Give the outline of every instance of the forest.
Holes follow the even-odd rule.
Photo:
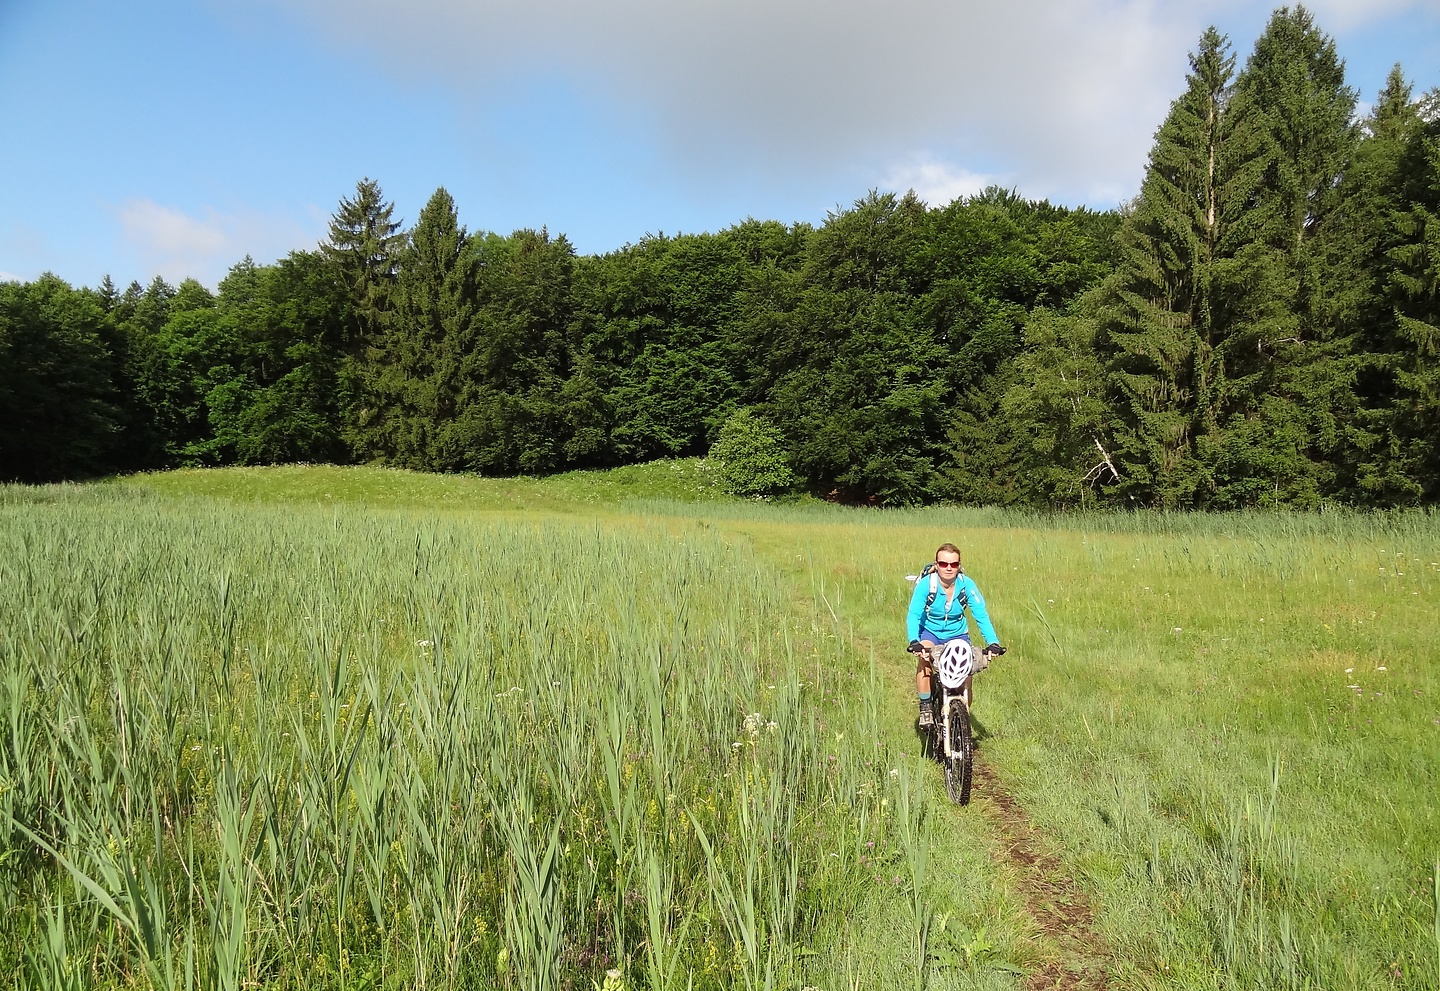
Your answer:
[[[1214,28],[1197,39],[1184,89],[1158,127],[1138,195],[1115,211],[1062,207],[997,188],[932,209],[913,194],[870,193],[816,225],[749,219],[716,233],[652,235],[605,255],[579,255],[563,234],[467,230],[450,193],[438,188],[409,228],[369,177],[337,204],[325,243],[264,266],[242,259],[213,292],[194,280],[74,287],[54,275],[0,285],[0,480],[33,483],[187,466],[308,462],[380,464],[436,472],[539,474],[709,453],[718,443],[770,466],[755,494],[795,490],[847,502],[1201,508],[1435,505],[1440,486],[1440,92],[1417,94],[1397,65],[1363,114],[1333,41],[1302,7],[1277,9],[1244,62]]]

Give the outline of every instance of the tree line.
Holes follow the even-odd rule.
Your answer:
[[[540,473],[707,453],[726,430],[765,465],[763,476],[846,501],[1205,507],[1434,504],[1440,481],[1440,96],[1416,96],[1397,65],[1363,120],[1333,42],[1302,7],[1276,10],[1242,68],[1223,35],[1208,29],[1191,56],[1187,86],[1157,131],[1139,196],[1117,211],[1072,210],[996,188],[932,209],[913,195],[870,194],[816,226],[749,219],[718,233],[647,237],[616,252],[585,257],[549,231],[467,231],[450,194],[439,188],[407,230],[377,182],[365,178],[334,212],[326,243],[269,265],[239,262],[213,293],[195,281],[75,289],[54,276],[0,286],[0,477],[30,482],[187,465],[354,462],[490,474]]]

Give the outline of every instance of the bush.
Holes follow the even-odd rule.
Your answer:
[[[727,419],[709,455],[716,463],[721,484],[730,493],[741,496],[768,496],[790,489],[798,480],[789,465],[780,432],[765,419],[747,409],[739,409]]]

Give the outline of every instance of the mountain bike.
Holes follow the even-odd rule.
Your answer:
[[[935,719],[930,729],[930,751],[943,767],[948,795],[955,804],[966,805],[970,800],[974,763],[974,743],[969,715],[970,700],[969,679],[989,666],[989,653],[983,654],[963,640],[954,640],[937,650],[925,651],[930,658],[932,692]],[[933,691],[938,681],[939,691]]]

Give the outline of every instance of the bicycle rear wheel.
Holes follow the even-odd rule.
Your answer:
[[[956,697],[951,702],[950,722],[951,750],[955,756],[945,759],[945,778],[947,791],[953,803],[964,806],[969,803],[973,773],[974,753],[973,741],[967,708],[962,698]]]

